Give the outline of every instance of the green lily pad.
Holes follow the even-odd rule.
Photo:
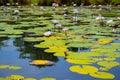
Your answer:
[[[66,41],[64,40],[48,40],[39,44],[34,45],[34,47],[41,48],[49,48],[51,46],[61,46],[65,45]]]
[[[28,37],[24,38],[24,41],[29,42],[34,42],[43,41],[41,39],[33,37]]]

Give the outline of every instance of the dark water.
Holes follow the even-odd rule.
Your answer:
[[[83,75],[71,72],[72,71],[69,71],[70,66],[74,65],[65,61],[63,57],[59,57],[53,56],[53,54],[44,53],[43,51],[45,50],[41,49],[37,49],[32,46],[36,43],[30,43],[24,42],[22,38],[17,38],[19,39],[6,39],[0,40],[0,65],[7,64],[7,65],[22,66],[22,69],[18,70],[1,69],[0,70],[0,77],[5,77],[9,76],[13,74],[23,75],[26,78],[30,77],[37,78],[37,80],[40,80],[41,78],[48,77],[53,77],[57,79],[55,80],[100,80],[102,79],[97,79],[93,78],[88,75]],[[55,62],[55,64],[51,66],[34,66],[29,64],[30,62],[31,61],[36,59],[45,59],[50,60]],[[120,80],[120,67],[118,67],[109,71],[114,74],[117,77],[113,80]]]

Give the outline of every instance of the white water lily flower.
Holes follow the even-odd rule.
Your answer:
[[[52,20],[53,23],[59,23],[59,20]]]
[[[68,9],[66,7],[62,9],[64,10],[64,11]]]
[[[40,10],[44,11],[46,9],[42,6],[41,5]]]
[[[73,4],[74,7],[78,5],[77,4]]]
[[[65,27],[61,30],[66,31],[70,29],[66,27]]]
[[[19,3],[15,3],[15,5],[19,5]]]
[[[113,20],[109,20],[108,19],[107,24],[109,24],[113,23]]]
[[[13,14],[18,14],[19,12],[19,10],[14,10]]]
[[[96,20],[101,20],[106,19],[102,16],[98,16],[97,18],[96,16]]]
[[[76,9],[73,9],[73,13],[78,13],[79,12],[78,9],[74,8]]]
[[[44,36],[49,36],[53,33],[50,31],[48,31],[44,33]]]
[[[118,20],[120,20],[120,17],[117,17]]]
[[[59,23],[55,25],[57,27],[61,27],[62,25],[63,24]]]
[[[7,6],[10,6],[10,3],[6,3]]]

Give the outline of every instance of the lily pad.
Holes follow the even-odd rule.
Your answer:
[[[104,70],[108,70],[112,68],[120,65],[118,62],[112,61],[101,61],[97,63],[99,66],[103,66],[99,69]]]
[[[28,37],[24,38],[24,41],[29,42],[34,42],[43,41],[41,39],[33,37]]]
[[[67,46],[63,45],[64,46],[50,46],[49,49],[46,49],[45,52],[53,52],[51,53],[56,52],[62,52],[67,51]]]
[[[97,68],[93,66],[91,66],[83,65],[82,67],[78,66],[72,66],[68,69],[70,69],[70,71],[75,72],[81,74],[87,74],[94,73],[98,72],[98,68]]]
[[[104,39],[100,38],[97,42],[100,44],[106,44],[111,43],[113,39],[111,38],[102,38]]]
[[[27,78],[24,80],[36,80],[38,79],[32,78]]]
[[[9,79],[14,80],[24,80],[24,76],[20,75],[12,75],[8,77]]]
[[[34,61],[30,62],[30,64],[35,65],[53,65],[54,63],[54,62],[47,60],[32,60]]]
[[[0,69],[5,69],[9,67],[9,65],[0,65]]]
[[[8,69],[14,70],[18,70],[22,68],[21,66],[9,66]]]
[[[91,64],[95,62],[94,60],[89,60],[91,59],[86,60],[88,59],[84,60],[86,59],[80,59],[82,60],[78,59],[80,60],[70,59],[65,60],[70,63],[79,64]]]
[[[39,80],[57,80],[54,78],[42,78]]]
[[[115,77],[113,74],[105,72],[97,72],[95,73],[90,73],[89,75],[95,78],[106,79],[114,79]]]

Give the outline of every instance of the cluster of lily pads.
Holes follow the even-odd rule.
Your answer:
[[[38,80],[35,78],[25,78],[24,76],[20,75],[11,75],[5,78],[0,78],[0,80]],[[54,78],[42,78],[39,80],[57,80]]]
[[[116,60],[120,58],[120,43],[115,42],[115,39],[116,40],[120,41],[120,31],[119,33],[120,27],[118,26],[116,30],[118,30],[117,31],[113,33],[113,28],[112,26],[120,21],[116,18],[120,16],[119,10],[113,7],[114,8],[110,13],[106,13],[106,11],[101,12],[101,14],[106,18],[103,20],[105,23],[110,19],[114,20],[114,21],[111,27],[111,25],[107,25],[103,26],[99,25],[99,20],[95,20],[99,13],[98,8],[92,9],[88,7],[81,7],[83,8],[77,7],[67,7],[69,13],[65,15],[66,11],[62,7],[58,7],[54,9],[50,9],[53,7],[45,7],[45,10],[40,10],[38,6],[31,7],[29,6],[18,8],[12,6],[11,5],[11,10],[7,12],[6,11],[6,10],[1,9],[0,11],[0,15],[4,15],[4,17],[0,19],[0,38],[6,37],[11,38],[18,38],[18,37],[22,38],[26,42],[39,42],[39,44],[35,44],[34,47],[37,48],[45,48],[44,52],[49,53],[47,54],[51,53],[55,56],[61,56],[65,58],[67,62],[71,63],[76,65],[69,68],[71,72],[74,72],[79,74],[83,74],[90,75],[91,77],[103,79],[114,79],[116,75],[109,73],[109,70],[115,67],[120,66],[120,62]],[[48,65],[53,64],[55,63],[45,60],[34,60],[29,64],[40,65]],[[12,80],[19,79],[19,76],[15,75],[11,75],[8,79],[8,80]],[[14,15],[13,16],[12,11],[16,9],[19,9],[20,12],[19,15]],[[77,10],[77,16],[75,16],[74,12],[71,10],[75,8],[79,9]],[[82,51],[82,48],[87,48],[91,50],[87,52]],[[72,51],[72,47],[73,48],[79,49],[79,52],[76,52]],[[49,79],[49,78],[41,79],[39,80],[56,80],[53,78]],[[73,17],[77,17],[77,23],[74,23]],[[9,67],[4,65],[1,67],[6,68],[11,68]],[[96,64],[99,66],[97,67],[93,66],[92,64]],[[25,79],[26,80],[37,80],[35,79]],[[21,77],[24,79],[24,77],[20,75],[20,79]],[[3,8],[6,9],[7,7]],[[15,68],[18,69],[18,67]]]

